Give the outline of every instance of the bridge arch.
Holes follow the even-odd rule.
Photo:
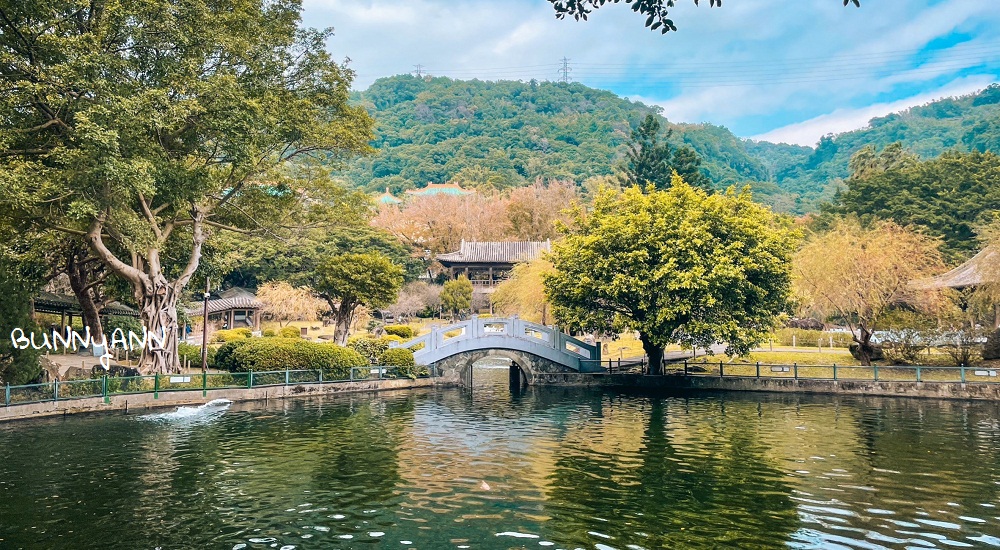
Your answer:
[[[472,316],[469,320],[442,327],[435,327],[426,334],[395,346],[414,350],[414,357],[418,364],[434,367],[444,380],[457,383],[465,383],[473,362],[487,357],[503,357],[516,363],[524,371],[529,385],[544,374],[566,372],[605,372],[600,365],[600,347],[566,335],[555,329],[516,318],[500,318]]]

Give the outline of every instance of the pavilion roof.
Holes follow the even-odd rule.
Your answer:
[[[236,309],[245,309],[252,310],[261,309],[265,306],[256,296],[253,292],[241,287],[233,287],[222,292],[213,297],[208,300],[208,313],[211,314]],[[189,316],[198,316],[202,314],[204,305],[202,302],[193,302],[188,304],[185,310]]]
[[[67,313],[80,314],[82,310],[76,297],[71,295],[41,291],[35,296],[33,301],[35,311],[41,313]],[[115,301],[106,305],[100,312],[100,314],[139,317],[139,312],[133,308]]]
[[[924,288],[952,288],[959,289],[976,286],[991,282],[1000,282],[1000,250],[996,247],[987,247],[962,264],[941,275],[915,282],[913,285]]]
[[[443,183],[439,184],[429,183],[425,187],[417,189],[410,189],[405,191],[406,195],[417,196],[425,196],[441,194],[456,195],[466,195],[475,193],[475,191],[461,188],[457,183]]]
[[[551,250],[551,241],[533,241],[489,242],[466,241],[462,240],[459,251],[437,255],[436,259],[446,266],[458,263],[489,263],[512,264],[523,261],[530,261],[536,259],[543,253]]]

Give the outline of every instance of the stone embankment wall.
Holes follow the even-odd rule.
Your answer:
[[[111,395],[107,404],[102,397],[67,400],[0,407],[0,421],[23,419],[91,412],[116,411],[138,412],[157,408],[204,404],[214,399],[228,399],[234,402],[357,392],[366,392],[429,387],[434,385],[434,380],[427,378],[415,379],[398,379],[366,380],[365,381],[255,387],[251,389],[236,388],[222,389],[210,389],[204,397],[202,390],[162,392],[155,399],[153,393],[126,395]]]
[[[546,374],[535,377],[533,383],[539,385],[610,387],[626,389],[768,392],[815,394],[831,394],[958,399],[1000,400],[1000,384],[936,382],[906,382],[894,381],[824,380],[777,378],[756,378],[705,376],[655,376],[564,373],[566,374]]]

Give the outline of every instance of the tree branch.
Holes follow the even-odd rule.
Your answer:
[[[94,220],[89,229],[84,236],[93,251],[114,271],[131,282],[136,286],[149,286],[145,274],[136,268],[125,263],[118,259],[110,249],[105,244],[102,237],[103,221],[103,215]]]

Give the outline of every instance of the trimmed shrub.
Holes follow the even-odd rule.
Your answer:
[[[347,343],[347,347],[356,351],[368,359],[370,363],[375,363],[379,358],[389,347],[388,339],[382,338],[360,337],[351,337]]]
[[[282,328],[278,331],[277,336],[281,338],[301,338],[301,333],[299,328],[292,326],[287,326]]]
[[[252,335],[252,331],[247,328],[239,328],[237,329],[224,329],[216,331],[213,336],[213,341],[218,342],[230,342],[250,338]]]
[[[400,348],[390,348],[383,352],[379,358],[379,363],[384,366],[409,367],[415,366],[414,353],[408,349]]]
[[[215,369],[231,371],[235,370],[235,366],[233,354],[236,349],[251,342],[248,338],[226,343],[221,346],[216,350],[214,358]]]
[[[409,339],[414,337],[414,330],[410,327],[406,325],[385,325],[384,330],[387,335],[393,335],[398,336],[404,339]]]
[[[197,368],[201,366],[201,346],[188,344],[181,341],[178,345],[178,351],[182,364],[187,360],[193,368]],[[207,349],[207,360],[208,368],[215,368],[215,361],[216,349],[210,346]]]
[[[253,371],[257,372],[286,370],[324,370],[324,376],[330,379],[349,379],[351,367],[367,367],[369,363],[367,359],[354,350],[327,343],[315,343],[296,338],[269,338],[248,340],[233,347],[232,351],[225,358],[230,370],[236,372]],[[222,352],[221,347],[216,357],[217,363],[221,363],[218,357]]]
[[[275,330],[271,329],[267,329],[263,331],[262,336],[265,337],[275,337],[277,334]]]

